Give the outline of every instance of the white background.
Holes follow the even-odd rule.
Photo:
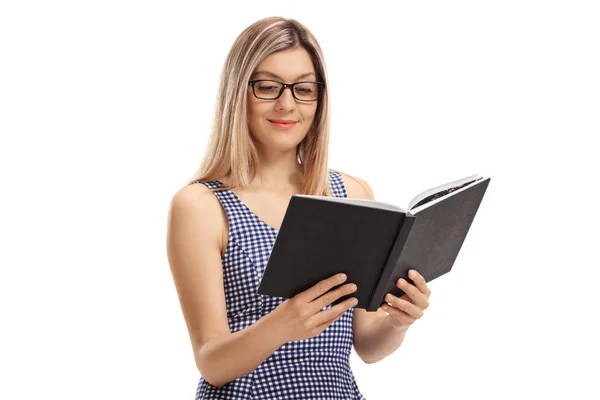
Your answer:
[[[353,351],[351,362],[360,389],[367,399],[459,399],[600,398],[597,378],[599,374],[598,223],[598,139],[600,129],[600,14],[594,1],[520,1],[320,2],[79,1],[12,1],[0,4],[0,172],[1,176],[0,239],[0,399],[193,399],[199,375],[165,255],[166,223],[169,200],[198,167],[208,136],[220,69],[232,43],[245,26],[272,14],[300,20],[316,35],[326,55],[333,111],[330,167],[365,178],[373,188],[377,199],[405,206],[421,190],[477,172],[493,179],[452,272],[431,283],[431,306],[415,324],[398,350],[380,363],[365,365]]]

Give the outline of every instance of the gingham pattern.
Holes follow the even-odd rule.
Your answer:
[[[324,399],[365,400],[358,388],[349,363],[353,339],[352,325],[354,309],[353,307],[316,337],[285,343],[252,372],[218,388],[201,377],[198,384],[195,399],[308,399],[313,400]],[[228,321],[231,332],[246,328],[276,308],[285,298],[262,295],[257,293],[258,286],[277,235],[278,231],[259,218],[231,190],[213,191],[226,211],[229,224],[229,238],[226,251],[222,258],[224,285]],[[348,197],[340,173],[329,171],[329,181],[334,197]],[[193,181],[203,184],[212,190],[223,185],[218,181]]]

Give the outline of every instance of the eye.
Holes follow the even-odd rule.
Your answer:
[[[256,85],[258,90],[262,93],[271,93],[276,91],[279,90],[279,86],[271,84],[262,83],[258,83],[260,84]]]
[[[296,91],[303,94],[308,94],[313,92],[313,89],[306,87],[298,87],[297,86]]]

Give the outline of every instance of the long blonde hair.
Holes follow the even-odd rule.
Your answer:
[[[247,113],[247,88],[250,77],[263,59],[274,52],[295,48],[304,48],[310,55],[314,65],[318,81],[325,83],[325,88],[318,103],[314,120],[305,138],[297,145],[296,157],[302,169],[304,185],[303,194],[332,196],[328,181],[328,157],[330,113],[326,68],[323,54],[318,43],[310,31],[298,21],[281,17],[270,17],[258,21],[246,28],[236,39],[226,58],[221,74],[211,131],[206,150],[200,166],[188,183],[198,180],[215,180],[222,176],[230,175],[231,184],[221,188],[247,187],[257,173],[257,150],[252,140],[248,126]]]

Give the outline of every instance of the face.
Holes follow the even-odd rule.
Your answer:
[[[295,155],[295,148],[306,136],[314,120],[318,101],[305,102],[296,100],[293,96],[290,89],[286,88],[278,99],[272,100],[264,100],[256,98],[253,93],[252,87],[248,86],[248,116],[249,128],[257,146],[263,150],[272,150],[284,152],[293,150]],[[271,54],[261,62],[250,80],[261,79],[275,80],[285,83],[292,83],[302,81],[317,81],[314,67],[309,54],[304,48],[281,51]],[[273,122],[275,120],[294,121],[294,125],[279,125]],[[258,87],[256,93],[260,95]]]

